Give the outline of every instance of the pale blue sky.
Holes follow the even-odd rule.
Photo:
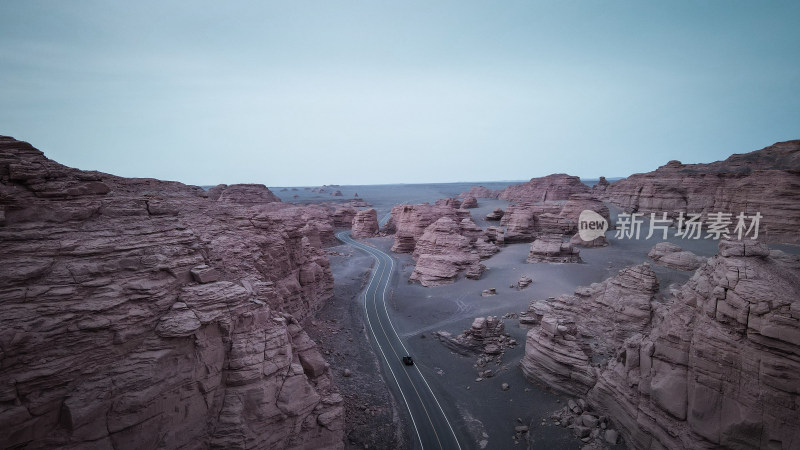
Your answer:
[[[526,179],[559,171],[591,178],[649,171],[671,159],[704,163],[800,136],[800,2],[688,1],[451,1],[292,1],[280,2],[218,2],[3,1],[0,6],[0,133],[28,141],[62,164],[130,176],[146,176],[198,184],[257,182],[274,186],[293,185],[399,183]]]

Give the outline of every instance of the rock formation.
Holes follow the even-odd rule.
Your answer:
[[[349,228],[353,225],[353,220],[358,212],[359,211],[352,207],[337,207],[332,215],[334,227],[337,228]]]
[[[560,200],[568,200],[571,195],[581,193],[590,193],[590,188],[582,183],[579,177],[565,174],[553,174],[544,177],[534,178],[527,182],[522,184],[510,186],[502,190],[498,197],[502,200],[517,202],[538,202]]]
[[[684,251],[677,245],[667,242],[660,242],[653,247],[649,253],[648,256],[657,264],[677,270],[688,271],[695,271],[705,262],[705,258],[696,255],[689,251]]]
[[[458,224],[449,217],[442,217],[426,228],[423,234],[416,243],[412,256],[417,260],[417,264],[409,280],[418,282],[426,287],[447,284],[454,282],[462,271],[466,271],[466,277],[476,279],[480,277],[485,268],[480,262],[481,258],[486,258],[497,252],[499,248],[495,244],[488,242],[484,232],[469,219],[465,218]]]
[[[570,240],[570,243],[576,246],[581,246],[589,248],[605,247],[609,245],[608,239],[604,236],[600,236],[590,241],[586,241],[581,238],[580,234],[576,233]]]
[[[494,375],[493,371],[485,368],[490,362],[494,362],[498,366],[502,364],[502,356],[508,347],[516,345],[516,341],[505,332],[504,322],[496,316],[475,318],[470,328],[454,338],[449,332],[441,331],[433,333],[441,343],[453,351],[462,355],[479,355],[476,364],[481,378],[489,378]]]
[[[486,221],[497,221],[501,220],[504,214],[504,212],[502,208],[496,208],[490,213],[485,216]]]
[[[342,448],[343,400],[332,386],[326,363],[298,322],[332,296],[333,281],[321,243],[333,225],[316,221],[326,209],[282,204],[263,185],[221,186],[206,193],[201,188],[149,179],[129,179],[68,168],[52,161],[27,143],[0,137],[0,207],[4,219],[0,224],[0,283],[0,440],[3,446],[37,448],[208,448]]]
[[[478,208],[478,203],[476,198],[472,196],[466,196],[462,202],[461,204],[461,208],[466,209]]]
[[[492,190],[483,186],[472,186],[469,191],[459,194],[460,198],[472,197],[477,199],[478,198],[484,198],[495,199],[499,197],[500,191]]]
[[[458,223],[463,219],[469,217],[469,211],[460,209],[456,206],[424,203],[413,205],[399,205],[392,208],[391,217],[386,226],[386,232],[394,232],[394,243],[391,251],[399,253],[412,253],[416,245],[416,241],[421,237],[427,227],[443,216],[450,218]]]
[[[706,218],[709,213],[723,212],[733,214],[732,232],[739,212],[751,216],[758,212],[762,215],[758,240],[769,242],[800,243],[800,192],[800,139],[775,144],[764,149],[745,154],[735,154],[725,160],[707,164],[683,164],[678,161],[672,161],[652,172],[634,175],[608,185],[603,198],[629,212],[654,213],[668,213],[672,218],[681,213],[702,213]]]
[[[377,213],[375,209],[360,210],[354,217],[352,223],[352,236],[356,238],[367,238],[376,236],[379,229],[377,217]]]
[[[528,263],[550,262],[567,263],[578,263],[582,262],[579,250],[574,247],[570,242],[563,242],[561,235],[542,235],[532,243],[527,260]]]
[[[702,265],[685,285],[673,289],[666,299],[657,294],[657,280],[646,264],[623,270],[618,276],[545,304],[528,316],[538,320],[528,334],[522,367],[526,376],[572,394],[584,394],[594,409],[612,419],[630,447],[694,449],[731,448],[796,448],[800,442],[800,423],[797,419],[800,379],[800,257],[772,251],[756,241],[721,241],[717,255]]]

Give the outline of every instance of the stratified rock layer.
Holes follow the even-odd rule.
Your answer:
[[[476,198],[472,196],[466,196],[462,202],[461,207],[461,208],[466,209],[476,208],[478,207],[478,203]]]
[[[469,217],[469,210],[458,209],[458,205],[439,203],[433,205],[425,203],[413,205],[399,205],[392,208],[390,221],[386,226],[386,231],[395,233],[394,242],[391,251],[399,253],[413,253],[417,240],[421,237],[427,227],[442,217],[447,217],[458,223],[463,219]]]
[[[352,236],[356,238],[366,238],[373,237],[379,232],[379,227],[377,217],[377,213],[375,209],[361,210],[354,217],[352,223]]]
[[[678,161],[672,161],[652,172],[634,175],[611,184],[604,190],[603,198],[629,212],[654,213],[668,213],[671,218],[681,213],[702,213],[706,218],[709,213],[732,213],[733,221],[730,231],[736,226],[736,217],[740,212],[750,216],[761,213],[761,218],[758,240],[769,242],[800,243],[800,178],[800,139],[775,144],[760,150],[745,154],[735,154],[725,160],[707,164],[683,164]]]
[[[523,370],[527,376],[569,393],[585,393],[597,411],[612,418],[631,448],[711,449],[716,448],[763,448],[792,449],[800,446],[800,423],[797,419],[800,392],[800,257],[770,251],[761,243],[746,241],[720,241],[718,255],[702,265],[688,282],[663,299],[658,296],[656,279],[645,265],[627,269],[618,276],[549,303],[537,302],[526,316],[526,322],[535,324],[528,334]],[[607,293],[610,286],[617,286],[612,296]]]
[[[568,200],[572,194],[586,193],[590,193],[590,188],[586,185],[582,183],[579,177],[565,174],[554,174],[543,177],[533,178],[527,182],[522,184],[510,186],[502,190],[498,197],[502,200],[521,202],[538,202],[560,200]]]
[[[561,235],[543,235],[538,238],[532,243],[527,260],[528,263],[550,262],[565,263],[577,263],[581,262],[580,253],[570,242],[563,242]]]
[[[705,258],[698,256],[691,252],[682,250],[680,246],[667,242],[660,242],[653,247],[649,253],[648,256],[657,264],[677,270],[688,271],[695,271],[705,262]]]
[[[0,441],[4,446],[66,448],[342,448],[343,402],[331,385],[327,365],[298,322],[332,295],[333,280],[321,244],[332,235],[332,223],[324,208],[283,205],[263,185],[220,186],[207,194],[200,188],[149,179],[129,179],[68,168],[49,160],[27,143],[0,137],[0,207],[4,218],[0,230]]]

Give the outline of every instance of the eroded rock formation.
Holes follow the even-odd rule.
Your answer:
[[[547,303],[539,302],[527,318],[536,322],[528,336],[522,367],[525,375],[572,394],[584,394],[596,410],[612,419],[632,448],[796,448],[800,442],[800,424],[797,420],[800,378],[800,257],[770,250],[756,241],[722,241],[717,255],[702,265],[688,282],[661,299],[653,273],[645,264],[624,270],[618,276]]]
[[[476,198],[473,196],[466,196],[462,202],[461,204],[461,208],[466,209],[478,208],[478,203]]]
[[[582,183],[579,177],[565,174],[553,174],[544,177],[534,178],[527,182],[522,184],[509,186],[501,191],[498,198],[502,200],[518,202],[538,202],[562,200],[568,200],[571,195],[581,193],[590,193],[590,188]]]
[[[699,256],[689,251],[684,251],[677,245],[667,242],[660,242],[653,247],[649,253],[648,256],[657,264],[677,270],[688,271],[695,271],[705,262],[705,258]]]
[[[470,190],[459,195],[460,198],[470,197],[479,198],[484,198],[495,199],[499,197],[500,191],[492,190],[483,186],[472,186]]]
[[[527,260],[528,263],[550,262],[565,263],[581,263],[580,251],[569,242],[563,242],[561,235],[542,235],[532,243]]]
[[[343,410],[341,397],[331,385],[327,365],[298,322],[332,295],[333,280],[321,245],[333,228],[324,208],[290,206],[279,201],[264,186],[219,186],[207,194],[200,188],[149,179],[129,179],[68,168],[52,161],[26,143],[0,137],[0,206],[4,219],[0,225],[0,343],[0,441],[5,446],[76,448],[299,448],[342,447]]]
[[[442,217],[447,217],[457,222],[469,217],[469,211],[460,209],[456,206],[444,204],[432,204],[425,203],[413,205],[399,205],[392,208],[391,217],[386,226],[387,232],[394,232],[394,243],[391,251],[399,253],[413,253],[417,240],[421,237],[427,227]]]
[[[354,217],[352,223],[352,236],[356,238],[367,238],[376,236],[377,232],[379,231],[379,227],[377,217],[377,213],[375,209],[360,210]]]
[[[678,161],[672,161],[652,172],[634,175],[610,184],[605,190],[603,198],[629,212],[654,213],[667,213],[674,218],[679,212],[704,214],[720,212],[733,214],[733,223],[731,231],[736,224],[736,216],[741,213],[751,216],[758,212],[762,215],[758,239],[767,242],[800,243],[800,234],[796,233],[800,226],[800,139],[775,144],[760,150],[745,154],[735,154],[725,160],[707,164],[683,164]]]

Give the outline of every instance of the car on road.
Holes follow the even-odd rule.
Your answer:
[[[403,357],[402,360],[404,364],[410,366],[414,364],[413,360],[411,356],[406,355],[406,356]]]

